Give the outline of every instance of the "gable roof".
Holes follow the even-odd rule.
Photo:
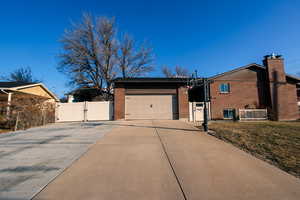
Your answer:
[[[57,101],[59,101],[58,97],[48,89],[47,88],[44,84],[40,83],[34,83],[16,82],[0,82],[0,90],[7,90],[16,91],[27,88],[38,86],[42,87],[49,95]]]
[[[252,68],[250,67],[254,68],[253,67],[258,69],[267,70],[265,69],[267,68],[262,65],[256,63],[253,63],[246,65],[229,71],[215,75],[209,78],[209,79],[213,79],[227,75],[237,72],[242,70]],[[300,82],[300,78],[292,75],[286,74],[286,77]]]
[[[261,65],[254,63],[253,63],[240,67],[234,69],[226,72],[215,75],[209,78],[209,79],[213,79],[227,75],[237,72],[242,70],[247,69],[251,67],[254,67],[265,70],[265,67]]]

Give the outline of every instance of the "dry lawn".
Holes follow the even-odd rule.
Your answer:
[[[217,137],[233,144],[244,150],[277,166],[283,170],[300,178],[300,122],[214,122],[210,124],[209,128],[214,131],[212,134]]]
[[[12,130],[6,129],[0,129],[0,134],[5,133],[10,131]]]

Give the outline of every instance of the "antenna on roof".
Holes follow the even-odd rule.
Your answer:
[[[271,58],[275,59],[276,58],[276,54],[274,52],[271,54]]]

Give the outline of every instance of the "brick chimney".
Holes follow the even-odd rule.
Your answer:
[[[297,109],[295,109],[294,102],[295,102],[293,93],[296,93],[293,85],[287,83],[286,76],[284,68],[284,59],[279,55],[275,55],[274,53],[271,55],[267,55],[263,61],[267,71],[267,78],[269,94],[270,99],[269,102],[269,112],[271,120],[277,120],[275,121],[286,120],[292,120],[296,118],[297,113]]]
[[[284,60],[280,55],[276,55],[273,53],[274,54],[265,56],[265,58],[264,63],[267,69],[267,74],[269,81],[270,82],[275,83],[273,82],[286,83],[286,76],[284,68]]]

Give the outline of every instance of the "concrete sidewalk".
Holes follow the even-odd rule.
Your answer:
[[[77,199],[132,200],[136,199],[165,200],[189,199],[194,200],[227,199],[231,200],[240,199],[246,200],[259,199],[263,200],[268,199],[278,200],[289,199],[300,199],[300,180],[236,148],[213,137],[197,131],[192,126],[180,121],[123,121],[110,133],[100,140],[82,157],[34,198],[35,200],[62,199]]]

